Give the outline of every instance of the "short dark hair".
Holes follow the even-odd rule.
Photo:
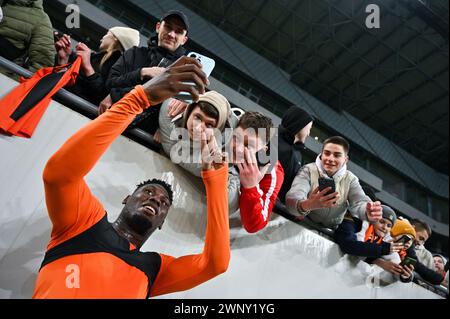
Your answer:
[[[248,128],[254,129],[257,134],[259,129],[266,129],[266,143],[269,143],[271,136],[271,130],[274,126],[272,119],[259,112],[245,112],[241,117],[237,126],[243,129],[250,129]]]
[[[171,185],[167,183],[164,181],[156,179],[150,179],[148,180],[143,182],[139,184],[135,190],[136,191],[140,188],[147,185],[155,185],[155,184],[163,187],[167,192],[169,196],[170,203],[172,204],[173,200],[173,193]]]
[[[420,231],[425,230],[430,238],[432,234],[432,232],[431,227],[424,221],[420,219],[411,219],[410,222],[415,228],[416,230]]]
[[[215,107],[211,104],[210,103],[201,101],[202,102],[195,103],[189,110],[186,118],[189,118],[190,114],[191,115],[195,108],[199,107],[201,111],[207,115],[209,117],[214,118],[217,122],[219,119],[219,112],[216,107]]]
[[[344,149],[344,151],[348,154],[350,149],[350,145],[348,141],[344,138],[340,136],[333,136],[335,137],[331,137],[325,140],[323,144],[323,150],[326,145],[329,144],[334,144],[341,145]]]

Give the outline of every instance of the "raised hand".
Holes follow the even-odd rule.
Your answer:
[[[189,57],[183,56],[168,68],[160,75],[147,82],[143,86],[151,105],[157,105],[181,92],[186,92],[191,94],[193,101],[197,102],[200,94],[204,94],[206,85],[209,83],[206,75],[201,69],[201,64],[196,60]],[[197,85],[194,86],[183,82],[193,82]]]
[[[379,221],[382,217],[382,209],[381,202],[377,201],[375,202],[368,202],[367,205],[366,210],[367,218],[370,223],[375,223]]]
[[[72,52],[71,43],[71,37],[66,34],[65,34],[56,42],[55,43],[55,48],[57,52],[58,60],[58,64],[61,65],[67,64],[69,62],[69,58]]]
[[[258,165],[257,160],[255,154],[250,152],[250,150],[246,147],[244,151],[244,161],[236,165],[239,169],[240,179],[241,186],[244,188],[249,189],[257,186],[264,177],[270,167],[270,163],[265,166],[261,169]]]
[[[208,129],[206,131],[201,133],[202,170],[206,171],[214,169],[217,170],[228,164],[227,163],[227,157],[226,153],[223,153],[219,147],[212,130]]]
[[[92,76],[95,72],[91,64],[91,50],[86,44],[82,43],[78,43],[76,47],[76,52],[77,56],[81,57],[82,61],[82,68],[86,76]]]
[[[304,211],[308,210],[308,211],[325,208],[330,208],[336,206],[338,200],[339,200],[340,196],[338,192],[335,192],[327,195],[325,195],[333,189],[330,187],[328,187],[321,191],[320,192],[319,188],[314,189],[310,194],[307,200],[301,202],[301,207]]]

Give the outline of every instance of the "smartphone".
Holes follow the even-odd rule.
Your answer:
[[[191,52],[186,56],[196,59],[202,66],[202,70],[206,75],[208,77],[210,76],[215,66],[215,62],[213,59],[195,52]],[[180,92],[179,94],[174,97],[175,98],[179,100],[181,100],[189,104],[193,103],[192,102],[192,98],[190,94],[186,92]],[[196,83],[190,82],[184,82],[187,84],[194,86],[195,84]]]
[[[406,235],[403,235],[400,239],[395,242],[398,243],[403,243],[401,244],[405,245],[411,240],[412,240],[411,238]]]
[[[267,152],[264,148],[259,151],[256,153],[256,157],[257,163],[260,168],[265,166],[270,163],[270,145],[271,144],[267,145]]]
[[[324,195],[328,195],[333,193],[336,192],[336,188],[335,183],[333,179],[323,178],[325,177],[320,177],[318,181],[319,187],[319,191],[323,191],[325,189],[329,187],[331,187],[331,191],[327,192],[328,193]]]
[[[58,42],[64,35],[64,34],[57,31],[54,31],[53,34],[54,38],[54,42]]]
[[[399,264],[402,266],[407,266],[412,265],[414,267],[416,266],[417,260],[409,257],[408,256]]]

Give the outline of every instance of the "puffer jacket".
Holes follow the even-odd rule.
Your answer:
[[[52,25],[50,19],[43,9],[43,0],[8,0],[7,4],[2,8],[4,17],[0,24],[0,35],[9,41],[20,50],[24,50],[25,54],[14,60],[15,63],[24,67],[34,72],[44,67],[53,66],[55,51]]]

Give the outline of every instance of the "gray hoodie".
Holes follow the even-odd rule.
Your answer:
[[[367,203],[371,201],[369,197],[365,195],[357,177],[348,170],[342,175],[334,178],[336,186],[336,191],[340,193],[340,198],[336,206],[331,208],[325,208],[311,211],[307,216],[314,222],[333,229],[340,225],[347,211],[347,210],[355,217],[361,220],[367,220],[366,209]],[[294,180],[291,188],[286,196],[286,205],[291,213],[298,216],[303,214],[297,211],[297,202],[306,200],[312,190],[318,187],[319,170],[314,162],[301,168]]]

